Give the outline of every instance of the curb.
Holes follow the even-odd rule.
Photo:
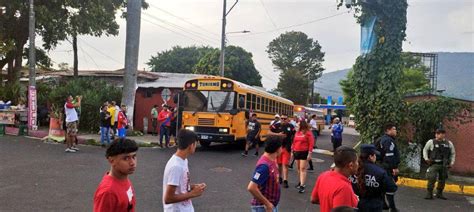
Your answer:
[[[444,191],[446,192],[462,194],[469,195],[473,195],[474,197],[474,186],[469,186],[454,184],[446,184],[445,187]],[[422,188],[426,189],[427,185],[427,180],[417,179],[408,178],[404,177],[399,177],[398,180],[397,185],[401,185],[409,187],[418,188]]]

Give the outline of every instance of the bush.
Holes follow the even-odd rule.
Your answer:
[[[113,85],[109,85],[106,81],[93,78],[81,78],[62,82],[54,86],[48,96],[48,101],[62,112],[64,112],[64,104],[68,95],[77,96],[82,96],[82,103],[81,108],[79,129],[83,131],[94,132],[98,130],[100,125],[99,115],[100,107],[105,101],[116,101],[118,105],[121,98],[121,89]]]

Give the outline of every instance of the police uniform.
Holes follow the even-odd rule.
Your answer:
[[[381,166],[386,170],[388,175],[393,177],[395,181],[399,180],[397,176],[393,176],[393,169],[398,169],[398,166],[400,162],[400,155],[397,146],[396,146],[394,138],[386,134],[381,137],[379,151],[380,149]]]
[[[362,192],[357,183],[357,176],[351,176],[350,179],[352,183],[354,191],[359,197],[358,209],[362,212],[366,211],[369,212],[373,212],[382,211],[383,207],[384,195],[386,193],[393,193],[397,190],[397,186],[392,178],[387,173],[384,169],[378,166],[374,163],[370,161],[367,160],[363,161],[365,185],[365,190]],[[361,147],[361,153],[365,153],[369,155],[376,154],[381,154],[377,151],[375,146],[367,144],[363,144]]]
[[[448,166],[453,166],[455,159],[455,150],[453,145],[451,141],[445,139],[441,140],[431,139],[426,144],[423,150],[423,157],[425,161],[429,161],[430,166],[427,170],[426,175],[428,182],[427,188],[428,192],[426,199],[432,199],[433,194],[434,185],[436,181],[436,177],[438,176],[437,197],[439,198],[446,199],[442,194],[443,190],[445,186],[445,182],[448,177]]]

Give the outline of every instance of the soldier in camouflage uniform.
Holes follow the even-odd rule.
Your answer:
[[[435,139],[432,139],[427,142],[423,150],[423,157],[426,162],[429,166],[426,173],[428,181],[427,188],[428,192],[425,199],[433,199],[433,191],[436,178],[438,178],[437,192],[436,197],[440,199],[446,200],[442,193],[445,186],[445,182],[448,177],[448,169],[452,167],[454,163],[455,159],[455,150],[453,145],[451,141],[445,139],[445,132],[444,128],[436,130]]]

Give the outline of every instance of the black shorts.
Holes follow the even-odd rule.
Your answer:
[[[248,135],[246,138],[247,142],[251,144],[258,144],[259,140],[258,136],[256,139],[254,135]]]
[[[307,151],[295,151],[293,154],[294,159],[297,160],[307,160],[309,152]]]

